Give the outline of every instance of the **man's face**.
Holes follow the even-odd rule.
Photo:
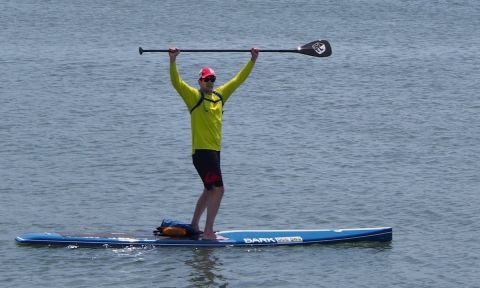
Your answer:
[[[202,79],[199,79],[199,84],[202,91],[209,93],[213,92],[214,84],[216,77],[212,75]]]

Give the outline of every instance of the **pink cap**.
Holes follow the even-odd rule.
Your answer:
[[[209,67],[204,67],[200,70],[199,75],[200,79],[203,79],[209,76],[215,76],[215,73],[213,69]]]

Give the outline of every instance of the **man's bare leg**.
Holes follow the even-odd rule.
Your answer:
[[[200,232],[199,225],[199,221],[203,213],[207,207],[208,192],[205,188],[202,193],[198,199],[196,206],[191,223],[191,224],[193,228],[196,232]]]
[[[217,237],[214,232],[213,228],[216,216],[218,212],[220,205],[224,192],[224,187],[215,187],[212,189],[207,191],[208,195],[207,200],[207,215],[204,233],[203,238],[204,240],[208,240],[223,239],[223,237]]]

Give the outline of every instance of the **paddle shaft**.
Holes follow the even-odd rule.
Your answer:
[[[252,50],[232,49],[182,49],[181,52],[199,52],[203,53],[216,52],[249,52]],[[270,52],[283,53],[290,52],[297,53],[300,51],[298,50],[261,50],[259,51],[263,53],[266,52]],[[145,50],[140,47],[139,49],[139,53],[141,54],[145,52],[169,52],[169,50],[161,50],[155,49]]]

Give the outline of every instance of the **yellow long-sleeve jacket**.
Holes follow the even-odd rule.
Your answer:
[[[193,155],[196,149],[205,149],[219,151],[221,150],[222,122],[223,107],[224,103],[228,100],[232,93],[245,81],[254,66],[254,62],[250,60],[233,78],[224,84],[213,90],[222,95],[223,101],[218,96],[213,93],[205,93],[203,102],[195,109],[191,113],[192,152]],[[171,81],[173,86],[184,101],[189,111],[197,105],[201,97],[201,92],[197,89],[187,84],[180,76],[175,62],[170,64],[170,73]]]

